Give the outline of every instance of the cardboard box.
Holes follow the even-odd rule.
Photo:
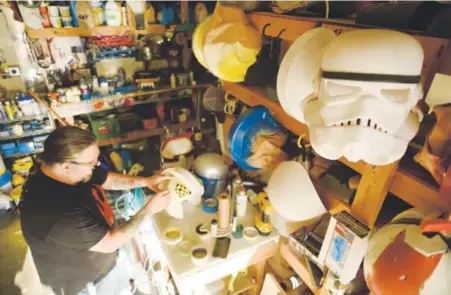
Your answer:
[[[327,231],[318,261],[323,261],[329,270],[337,276],[342,284],[347,284],[355,277],[362,262],[367,249],[369,228],[354,218],[348,213],[343,211],[332,216]]]

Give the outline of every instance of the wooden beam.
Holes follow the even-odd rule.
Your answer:
[[[287,243],[280,241],[280,253],[282,256],[301,279],[311,291],[315,294],[320,294],[320,290],[314,279],[312,274],[309,270],[306,261],[307,258],[304,256],[299,257],[292,252],[289,247]]]
[[[250,21],[258,31],[262,32],[263,28],[266,24],[271,24],[267,28],[265,33],[270,36],[274,37],[279,35],[282,30],[285,30],[281,37],[286,40],[294,41],[301,35],[307,31],[319,26],[318,20],[314,18],[302,18],[283,15],[278,15],[273,13],[259,12],[255,12],[248,15]]]
[[[398,170],[390,186],[390,191],[401,199],[413,206],[416,207],[428,210],[437,210],[443,212],[451,212],[451,204],[445,203],[439,196],[439,192],[437,188],[433,187],[429,184],[422,181],[402,170]]]
[[[366,165],[365,169],[354,199],[351,209],[351,214],[371,228],[373,227],[375,223],[386,197],[393,179],[397,171],[399,161],[391,164],[383,166],[378,166]]]
[[[183,24],[188,23],[189,19],[189,13],[188,0],[181,0],[180,3],[180,9],[181,23]]]

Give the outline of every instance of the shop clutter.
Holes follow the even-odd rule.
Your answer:
[[[90,28],[106,26],[111,27],[125,26],[129,25],[129,17],[127,4],[129,4],[134,17],[139,25],[137,29],[144,29],[147,25],[160,23],[161,24],[168,25],[179,22],[177,11],[179,10],[177,2],[154,5],[140,1],[119,1],[109,0],[107,1],[43,1],[36,5],[32,5],[20,3],[19,8],[23,16],[27,16],[36,12],[40,15],[40,23],[37,18],[24,19],[26,25],[31,28],[35,29],[48,28],[68,28],[77,27],[85,29]]]
[[[14,99],[5,101],[0,107],[0,153],[3,158],[13,158],[34,153],[43,149],[43,142],[46,138],[46,134],[50,133],[54,128],[54,124],[46,108],[39,104],[31,97],[23,93],[17,93]]]
[[[22,186],[25,181],[33,162],[32,155],[42,152],[44,147],[44,142],[48,135],[54,128],[53,120],[45,107],[37,102],[30,96],[21,92],[9,92],[0,106],[0,208],[5,209],[12,209],[11,202],[18,206],[22,190]]]

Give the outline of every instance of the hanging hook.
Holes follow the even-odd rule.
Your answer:
[[[268,37],[268,35],[266,35],[266,31],[267,27],[272,26],[270,25],[272,24],[268,23],[266,24],[265,24],[262,30],[262,33],[264,37]]]
[[[276,37],[278,39],[280,39],[281,35],[285,32],[285,29],[282,29]]]

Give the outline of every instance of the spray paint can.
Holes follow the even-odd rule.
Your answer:
[[[212,236],[214,237],[216,236],[218,231],[218,226],[217,221],[218,220],[214,219],[211,221],[211,225],[210,230]]]
[[[232,182],[232,191],[231,195],[233,200],[236,200],[236,198],[239,192],[242,187],[242,182],[240,178],[235,178]]]
[[[236,214],[238,218],[246,216],[247,212],[247,195],[244,189],[242,191],[241,189],[236,198]]]

